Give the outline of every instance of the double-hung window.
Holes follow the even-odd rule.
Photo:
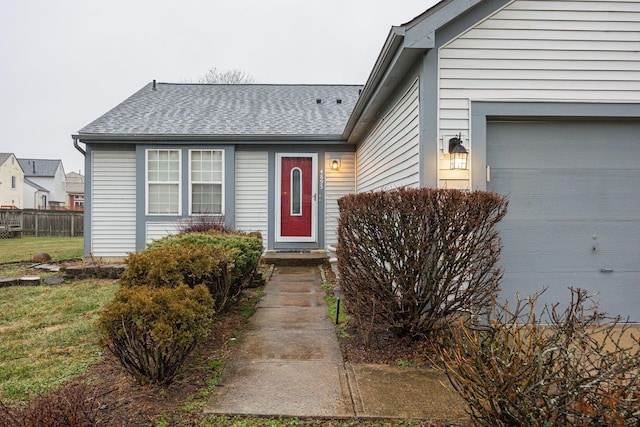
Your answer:
[[[181,215],[180,202],[181,150],[164,149],[166,150],[150,149],[146,150],[147,176],[147,213],[150,215]]]
[[[223,183],[224,175],[224,150],[190,150],[190,214],[195,215],[220,215],[224,214],[224,187]]]

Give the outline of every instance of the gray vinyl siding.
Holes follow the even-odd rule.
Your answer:
[[[165,221],[163,222],[155,222],[148,221],[146,224],[146,242],[147,244],[153,241],[172,234],[176,234],[179,232],[178,227],[179,226],[178,221],[170,222]]]
[[[358,147],[356,155],[356,191],[362,192],[396,188],[404,186],[415,187],[419,186],[419,112],[418,91],[419,83],[417,79],[377,124],[370,133]]]
[[[268,164],[268,152],[256,151],[236,151],[235,156],[236,186],[235,193],[236,201],[235,228],[244,231],[261,231],[265,248],[268,247],[268,191],[269,187]]]
[[[355,153],[346,153],[348,152],[337,153],[327,152],[325,155],[326,187],[325,192],[325,245],[335,245],[337,242],[337,231],[339,216],[338,199],[344,196],[355,192]],[[331,170],[331,159],[337,159],[341,162],[339,170]]]
[[[474,137],[470,133],[470,102],[478,100],[568,102],[638,102],[640,94],[640,3],[628,1],[601,1],[538,0],[534,1],[515,1],[439,49],[439,130],[441,136],[460,133],[467,138],[471,136],[471,151]],[[439,186],[461,187],[461,181],[469,180],[469,172],[448,171],[448,156],[444,153],[439,160]],[[485,166],[470,164],[471,168]]]
[[[109,151],[93,150],[91,156],[91,254],[95,257],[126,257],[128,252],[134,252],[136,248],[136,155],[135,151]]]

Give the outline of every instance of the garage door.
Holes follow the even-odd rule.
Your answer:
[[[503,241],[502,261],[505,271],[502,287],[504,297],[513,301],[517,293],[528,295],[547,286],[543,302],[568,301],[568,286],[583,288],[598,294],[599,310],[628,317],[633,321],[640,321],[640,122],[636,121],[543,121],[529,122],[491,121],[487,127],[487,164],[491,168],[487,190],[510,195],[509,212],[499,227]]]

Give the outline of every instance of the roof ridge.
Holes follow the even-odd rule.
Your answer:
[[[362,84],[341,84],[319,83],[245,83],[234,84],[230,83],[200,83],[178,82],[156,82],[156,85],[162,84],[163,85],[188,86],[228,86],[232,87],[243,86],[274,86],[307,87],[321,86],[328,87],[362,87]]]

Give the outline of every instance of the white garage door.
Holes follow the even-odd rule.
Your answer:
[[[636,322],[640,321],[640,121],[596,121],[583,121],[489,122],[487,128],[487,163],[490,167],[490,180],[487,184],[487,190],[509,195],[509,210],[500,227],[504,247],[501,258],[505,271],[502,287],[504,297],[513,301],[517,292],[524,296],[548,286],[542,302],[567,301],[569,296],[568,286],[584,288],[598,293],[599,309],[612,315],[620,314]]]

